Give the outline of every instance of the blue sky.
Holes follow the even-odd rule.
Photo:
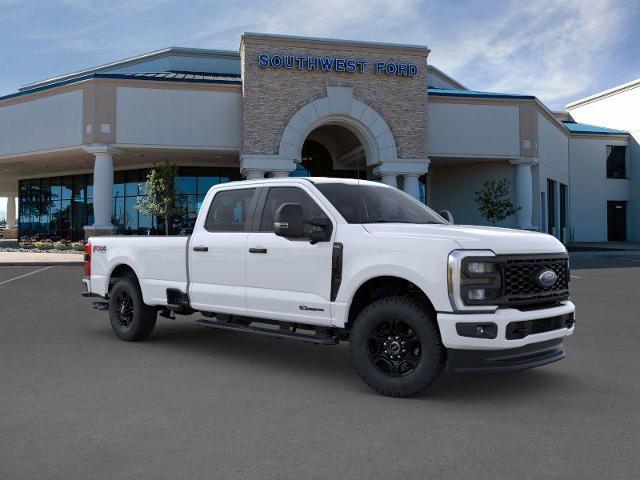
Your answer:
[[[638,46],[640,42],[640,2],[633,0],[468,0],[428,1],[406,0],[262,0],[245,1],[181,0],[0,0],[0,95],[14,92],[20,85],[169,46],[180,46],[237,50],[241,33],[247,31],[428,45],[431,50],[429,61],[471,89],[534,94],[552,109],[558,109],[570,101],[640,77]]]
[[[224,2],[212,0],[100,0],[0,0],[0,95],[13,92],[19,85],[169,46],[238,49],[240,33],[247,31],[330,37],[427,45],[432,51],[429,61],[472,89],[535,94],[551,109],[559,109],[567,102],[640,77],[637,47],[640,42],[640,2],[629,0],[506,0],[502,1],[330,0],[261,0]]]

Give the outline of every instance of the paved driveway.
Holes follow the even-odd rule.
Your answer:
[[[640,478],[640,261],[617,259],[604,269],[601,261],[582,257],[573,262],[572,296],[578,307],[577,333],[566,342],[567,360],[538,369],[507,374],[446,374],[437,385],[415,399],[389,399],[371,392],[350,368],[346,345],[324,347],[205,329],[192,324],[190,316],[177,321],[162,319],[148,343],[121,343],[111,332],[105,313],[92,310],[90,300],[79,297],[81,268],[57,266],[11,281],[43,267],[0,267],[0,479],[91,479],[95,478],[204,479],[333,479],[436,479],[579,479]]]

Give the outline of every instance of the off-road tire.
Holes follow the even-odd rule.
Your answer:
[[[350,330],[350,353],[353,365],[364,382],[379,393],[393,397],[406,397],[414,395],[431,385],[439,378],[446,364],[446,350],[442,344],[434,313],[425,305],[416,299],[400,296],[394,296],[377,300],[361,311]],[[390,359],[387,352],[391,352]]]
[[[157,309],[149,306],[144,303],[141,290],[138,282],[136,278],[132,276],[124,276],[116,281],[110,292],[109,303],[109,315],[112,328],[117,337],[124,341],[138,341],[143,340],[151,334],[155,326],[157,318]],[[124,299],[127,299],[127,307],[123,307]]]

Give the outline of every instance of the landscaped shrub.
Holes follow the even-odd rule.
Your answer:
[[[50,242],[44,241],[37,241],[32,243],[33,247],[42,250],[51,250],[55,247],[54,246],[53,242],[49,241]]]
[[[43,238],[22,236],[19,241],[20,248],[25,249],[48,250],[64,251],[71,250],[80,252],[84,251],[85,242],[83,240],[77,241],[73,241],[65,239],[54,241],[49,238]]]

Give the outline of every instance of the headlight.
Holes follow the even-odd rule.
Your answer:
[[[477,262],[468,262],[466,267],[469,273],[476,274],[480,274],[492,272],[494,271],[494,264],[486,262]]]
[[[490,251],[483,251],[459,250],[450,253],[448,261],[448,292],[452,307],[457,311],[467,311],[471,310],[492,311],[498,307],[491,303],[501,296],[501,274],[499,266],[495,262],[495,254]]]

